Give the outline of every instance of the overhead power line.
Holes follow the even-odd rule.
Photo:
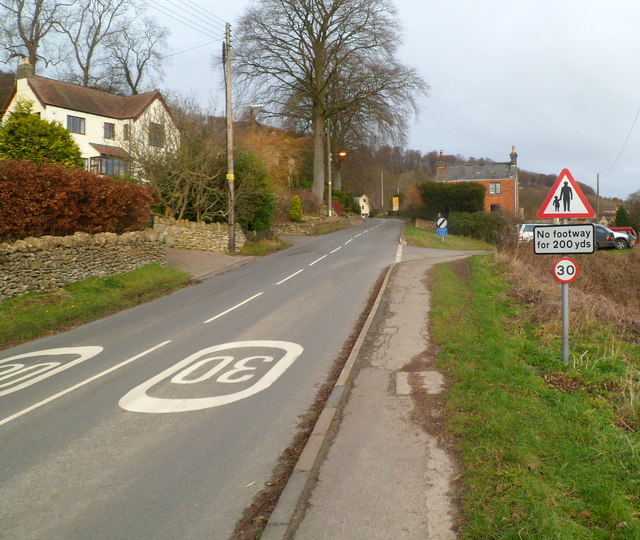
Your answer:
[[[217,17],[199,7],[191,1],[187,0],[183,0],[179,3],[174,0],[164,0],[164,2],[177,8],[179,14],[184,18],[188,18],[193,24],[202,25],[212,25],[214,30],[220,31],[224,36],[225,27],[225,23],[219,21]],[[165,6],[165,9],[168,9],[173,12],[173,10]]]
[[[150,9],[158,11],[163,14],[210,38],[215,40],[219,40],[223,37],[223,32],[217,29],[212,29],[209,27],[205,26],[199,22],[188,18],[172,10],[165,7],[162,7],[156,3],[154,4],[149,3],[148,0],[144,0],[144,2]]]
[[[221,40],[217,39],[214,39],[216,40],[211,40],[200,44],[189,47],[188,48],[173,52],[165,56],[170,57],[171,57],[184,53],[197,49],[208,46],[214,43],[217,43]]]
[[[634,119],[632,123],[631,127],[621,148],[615,160],[609,169],[602,177],[603,178],[609,175],[613,171],[617,164],[625,149],[628,142],[633,131],[639,116],[640,116],[640,106],[637,111]]]
[[[224,30],[227,21],[225,21],[213,13],[203,8],[191,0],[183,0],[183,3],[190,4],[193,8],[193,10],[211,20],[212,24],[217,24]]]

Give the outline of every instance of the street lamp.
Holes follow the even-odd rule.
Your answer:
[[[342,151],[335,153],[331,153],[330,130],[330,122],[328,118],[326,121],[326,130],[327,134],[326,137],[327,147],[326,151],[327,155],[327,162],[328,184],[328,216],[332,218],[332,156],[336,155],[341,158],[346,156],[348,152]]]
[[[336,155],[341,158],[346,156],[347,154],[344,150],[339,152],[335,153],[328,152],[328,204],[328,216],[331,217],[332,215],[332,156]]]

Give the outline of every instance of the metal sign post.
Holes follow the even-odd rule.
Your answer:
[[[436,221],[437,231],[437,235],[441,237],[442,237],[442,241],[444,244],[444,238],[448,233],[448,228],[447,230],[448,223],[446,218],[443,217],[442,218],[440,214]]]
[[[568,169],[563,169],[554,184],[538,212],[538,218],[561,218],[562,225],[558,226],[551,225],[534,227],[534,254],[562,254],[563,258],[556,262],[554,266],[554,277],[562,283],[562,360],[566,365],[569,361],[569,283],[574,280],[577,275],[577,264],[565,255],[573,253],[593,254],[596,248],[595,229],[592,224],[584,224],[568,225],[568,218],[593,218],[595,214],[592,208]]]

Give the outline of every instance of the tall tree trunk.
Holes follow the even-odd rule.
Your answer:
[[[324,116],[320,105],[315,105],[313,112],[313,175],[312,192],[320,203],[323,202],[325,178],[325,155],[324,122]]]
[[[334,189],[338,191],[342,191],[342,168],[341,157],[338,157],[337,160],[336,165],[333,171],[333,179]]]

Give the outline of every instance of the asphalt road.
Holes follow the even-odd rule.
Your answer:
[[[67,332],[0,352],[0,538],[41,539],[227,539],[244,510],[268,479],[282,451],[290,444],[301,416],[306,412],[353,329],[378,276],[395,261],[402,222],[371,219],[360,226],[303,241],[289,249],[149,303]]]

